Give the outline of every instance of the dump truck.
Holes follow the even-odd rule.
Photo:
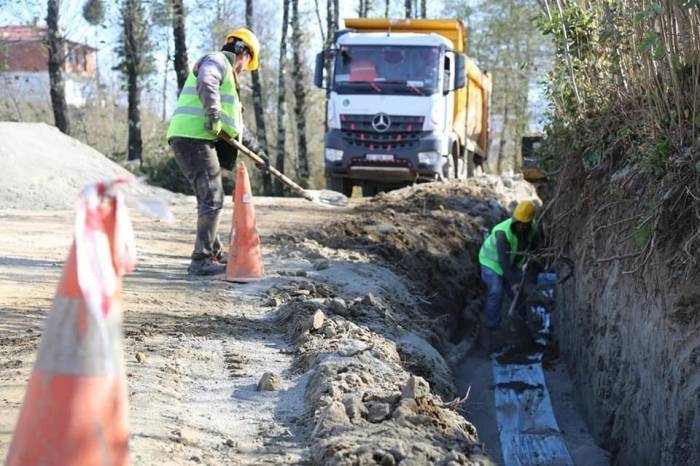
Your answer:
[[[487,158],[489,138],[488,118],[492,84],[489,74],[480,70],[466,55],[466,31],[460,19],[417,19],[397,20],[360,18],[344,20],[346,29],[336,32],[330,48],[317,54],[314,80],[316,85],[327,90],[326,133],[324,143],[325,175],[328,188],[350,196],[354,186],[360,185],[364,195],[426,181],[465,178],[474,174]]]

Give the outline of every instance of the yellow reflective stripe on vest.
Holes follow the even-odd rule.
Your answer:
[[[205,117],[206,115],[205,110],[201,108],[191,107],[177,107],[172,115],[184,114]],[[225,124],[229,126],[236,127],[236,123],[233,118],[228,117],[224,115],[220,115],[220,120]]]
[[[238,100],[236,96],[230,95],[220,95],[221,102],[233,104],[237,104]],[[181,94],[188,95],[198,95],[197,89],[193,87],[183,87]]]

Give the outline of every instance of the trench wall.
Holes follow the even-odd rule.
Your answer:
[[[556,318],[561,352],[577,387],[577,395],[583,406],[587,420],[599,443],[613,453],[614,465],[700,465],[700,282],[697,276],[680,270],[677,260],[683,240],[681,235],[673,241],[658,241],[644,266],[634,271],[646,255],[634,256],[648,241],[652,231],[640,224],[649,210],[650,182],[644,175],[630,170],[615,172],[605,179],[586,176],[581,166],[572,163],[560,180],[560,192],[551,216],[553,242],[559,250],[573,259],[576,267],[575,277],[560,287]],[[674,212],[667,212],[657,226],[659,232],[672,227]]]

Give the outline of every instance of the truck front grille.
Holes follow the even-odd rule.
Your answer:
[[[389,152],[393,150],[413,147],[421,136],[424,118],[419,116],[408,116],[390,115],[391,124],[386,132],[378,132],[373,128],[372,121],[375,115],[340,114],[342,136],[345,142],[351,146],[365,149],[369,151],[385,151]]]

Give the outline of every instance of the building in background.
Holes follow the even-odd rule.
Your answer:
[[[0,99],[9,99],[19,102],[50,102],[49,92],[50,88],[48,69],[48,49],[47,45],[48,27],[36,22],[33,26],[0,26]],[[83,106],[87,101],[96,97],[98,80],[96,57],[96,49],[85,44],[65,40],[65,54],[64,73],[66,102],[70,105]]]

